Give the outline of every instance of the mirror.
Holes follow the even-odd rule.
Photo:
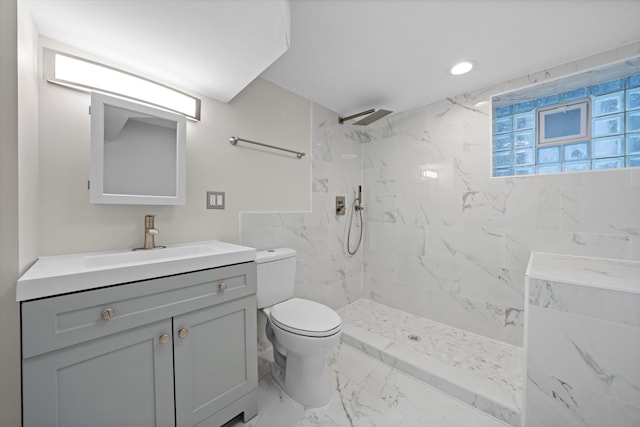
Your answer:
[[[91,93],[91,166],[90,199],[91,203],[167,205],[185,205],[185,178],[186,120],[183,116],[144,105],[98,93]]]

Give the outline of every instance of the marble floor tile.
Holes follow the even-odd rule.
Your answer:
[[[331,403],[321,408],[310,408],[299,405],[287,396],[266,376],[259,382],[259,414],[246,424],[239,420],[230,421],[225,427],[282,427],[315,426],[348,427],[372,426],[383,427],[389,426],[406,427],[504,427],[509,425],[445,394],[434,388],[388,366],[342,343],[330,358],[330,364],[334,392]]]

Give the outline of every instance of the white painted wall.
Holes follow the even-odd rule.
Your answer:
[[[0,210],[0,334],[2,340],[0,347],[0,426],[17,426],[21,425],[20,350],[20,326],[19,305],[15,300],[15,284],[18,277],[37,257],[38,233],[38,136],[37,128],[38,110],[35,55],[37,42],[37,33],[29,12],[22,2],[2,1],[0,5]]]
[[[187,128],[187,202],[185,206],[94,205],[89,203],[87,184],[89,174],[90,136],[89,94],[50,84],[40,77],[39,89],[40,173],[40,255],[48,255],[135,247],[143,244],[144,214],[156,214],[156,227],[161,233],[155,238],[158,245],[201,240],[215,239],[238,242],[238,213],[242,211],[309,210],[311,203],[311,102],[258,78],[228,104],[202,97],[202,118],[200,122],[189,121]],[[230,135],[305,152],[309,155],[300,160],[293,155],[239,143],[236,147],[228,143]],[[226,210],[205,210],[206,190],[226,191]],[[46,38],[41,38],[41,45],[70,53],[92,56]]]
[[[22,273],[33,263],[39,254],[38,250],[40,229],[39,220],[39,143],[38,120],[38,76],[37,72],[38,52],[38,33],[28,8],[23,1],[18,1],[18,104],[19,150],[18,156],[19,172],[18,190],[19,194],[19,268]]]
[[[20,425],[20,374],[19,306],[15,301],[15,282],[18,276],[18,121],[17,108],[18,104],[17,75],[17,6],[15,1],[1,1],[0,6],[0,237],[0,335],[3,341],[0,347],[0,425]]]

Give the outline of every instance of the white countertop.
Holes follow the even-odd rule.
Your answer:
[[[23,301],[98,288],[117,284],[154,278],[251,261],[256,260],[256,249],[219,241],[203,241],[183,244],[170,245],[166,248],[134,252],[129,249],[111,251],[40,257],[22,276],[17,282],[16,301]]]
[[[537,279],[588,286],[633,293],[640,293],[640,261],[585,257],[533,252],[530,257],[526,273],[527,277]]]

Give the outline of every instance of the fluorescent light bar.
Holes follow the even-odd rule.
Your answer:
[[[50,82],[79,89],[117,95],[149,104],[182,114],[196,120],[200,120],[200,100],[196,98],[147,79],[98,63],[45,48],[45,78]]]

